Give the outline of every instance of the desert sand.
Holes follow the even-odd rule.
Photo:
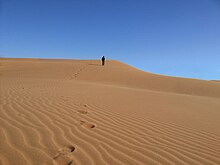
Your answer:
[[[106,66],[101,66],[100,60],[69,60],[35,59],[17,59],[1,58],[0,63],[0,165],[7,165],[122,165],[180,165],[184,164],[193,165],[199,164],[210,165],[220,165],[220,86],[219,82],[165,76],[144,72],[122,63],[112,60],[107,61]]]

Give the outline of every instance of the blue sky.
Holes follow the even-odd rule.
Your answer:
[[[203,79],[220,79],[220,0],[0,0],[0,55],[4,57],[64,58],[77,59],[99,59],[103,54],[108,59],[114,59],[128,64],[145,71],[161,74],[182,77],[187,77]]]

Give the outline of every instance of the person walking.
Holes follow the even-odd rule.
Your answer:
[[[102,64],[103,67],[105,64],[105,58],[104,56],[101,58]]]

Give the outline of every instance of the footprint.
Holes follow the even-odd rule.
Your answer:
[[[80,125],[86,128],[88,128],[92,129],[96,127],[94,124],[88,123],[84,121],[80,121]]]
[[[68,101],[67,97],[66,99],[63,99],[63,101],[67,102]]]
[[[88,111],[86,110],[79,110],[75,113],[86,114],[88,114]]]
[[[73,159],[71,158],[74,151],[75,151],[75,147],[73,146],[69,146],[59,149],[58,153],[52,158],[54,159],[53,162],[55,165],[71,165],[73,163]]]
[[[66,102],[69,101],[69,98],[65,96],[60,96],[61,100]]]

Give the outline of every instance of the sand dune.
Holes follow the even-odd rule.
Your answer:
[[[127,65],[116,61],[108,61],[105,67],[100,65],[100,61],[86,60],[57,60],[35,59],[0,59],[0,160],[0,164],[5,165],[51,165],[55,164],[62,165],[134,165],[163,164],[170,165],[189,164],[220,165],[220,128],[220,86],[220,82],[170,77],[143,72]]]

